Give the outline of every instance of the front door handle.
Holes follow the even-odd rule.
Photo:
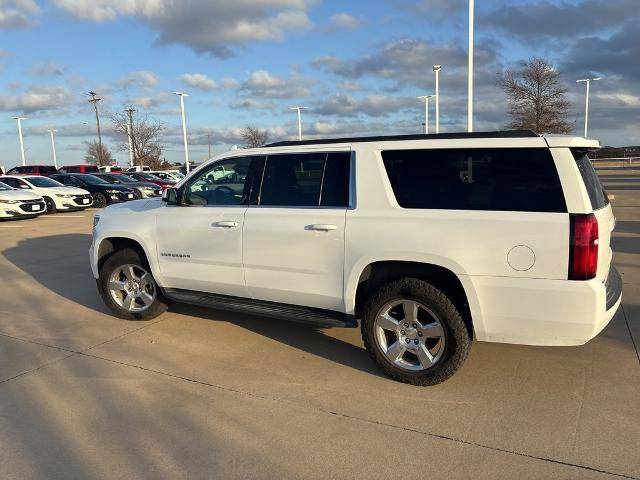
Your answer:
[[[235,228],[239,226],[238,222],[234,221],[218,221],[220,222],[215,222],[213,226],[217,227],[226,228]]]
[[[307,226],[306,229],[316,231],[333,231],[338,229],[338,225],[328,224],[313,224]]]

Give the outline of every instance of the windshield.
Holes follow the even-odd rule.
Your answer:
[[[14,190],[11,187],[1,182],[0,183],[0,191]]]
[[[93,175],[86,174],[81,176],[81,179],[86,183],[92,185],[108,185],[109,183],[102,179]]]
[[[117,180],[118,182],[123,183],[134,183],[137,181],[124,174],[111,174],[110,177]]]
[[[27,179],[27,181],[36,187],[43,188],[47,188],[60,187],[64,185],[52,179],[45,177],[32,177]]]
[[[155,181],[162,180],[162,179],[152,174],[144,172],[139,172],[139,175],[144,178],[151,181]]]
[[[111,184],[117,184],[121,183],[119,179],[113,177],[115,176],[111,175],[107,175],[100,175],[97,177]]]

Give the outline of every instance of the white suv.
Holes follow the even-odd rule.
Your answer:
[[[66,186],[48,177],[40,176],[9,175],[0,177],[0,181],[14,188],[32,192],[44,198],[46,206],[46,212],[51,214],[60,211],[73,211],[82,210],[91,207],[93,203],[93,199],[91,195],[88,191],[75,187]]]
[[[282,142],[258,149],[233,151],[203,164],[158,200],[111,206],[96,218],[91,255],[93,273],[106,304],[121,318],[145,320],[159,315],[171,300],[331,326],[355,327],[360,322],[364,343],[373,360],[392,378],[417,385],[431,385],[447,379],[465,362],[472,340],[541,345],[581,345],[597,335],[608,323],[621,303],[621,278],[611,263],[610,234],[615,224],[612,209],[586,153],[600,146],[597,141],[571,137],[539,136],[531,132],[496,132]],[[215,176],[221,168],[229,174]]]

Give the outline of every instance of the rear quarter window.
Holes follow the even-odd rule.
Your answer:
[[[540,212],[567,212],[566,203],[554,161],[547,148],[511,148],[507,149],[445,149],[391,150],[382,152],[383,162],[398,204],[403,208]]]
[[[595,169],[592,164],[591,160],[589,159],[586,151],[582,150],[571,150],[591,202],[593,210],[598,210],[609,204],[608,196],[606,194]]]

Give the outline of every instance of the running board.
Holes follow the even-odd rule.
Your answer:
[[[354,316],[339,312],[300,306],[216,294],[179,289],[163,289],[164,295],[173,301],[211,308],[252,314],[302,323],[317,325],[323,327],[330,327],[353,328],[357,327],[357,322]]]

